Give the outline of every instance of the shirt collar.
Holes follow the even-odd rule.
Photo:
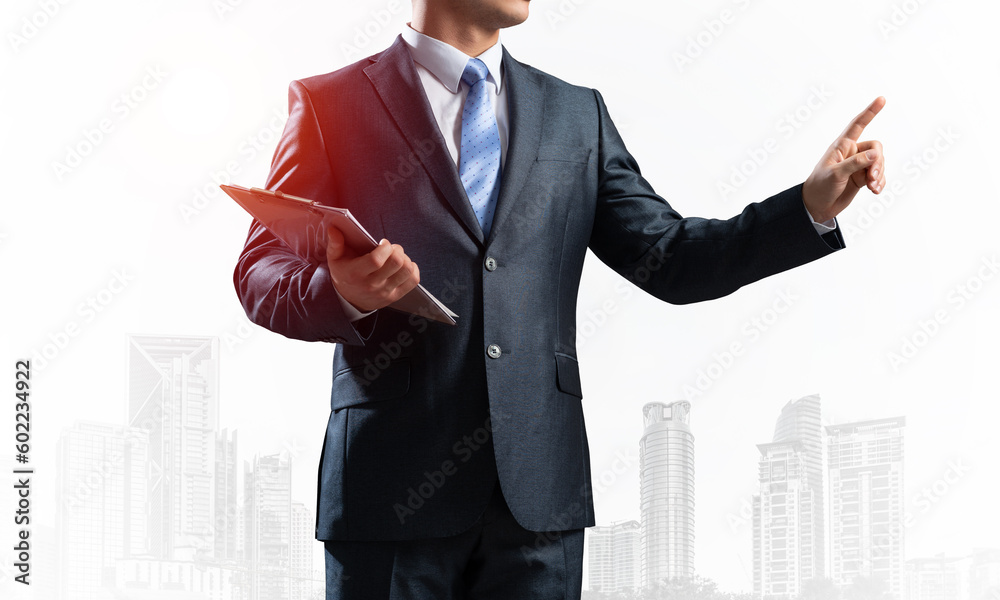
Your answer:
[[[432,74],[452,93],[458,93],[463,73],[470,57],[463,52],[446,43],[416,31],[407,24],[403,29],[401,36],[408,47],[415,62],[420,64]],[[488,71],[487,80],[495,84],[496,93],[499,94],[502,86],[502,47],[499,41],[477,57],[487,66]]]

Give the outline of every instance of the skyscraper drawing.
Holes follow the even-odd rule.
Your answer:
[[[690,402],[681,401],[668,404],[651,402],[643,407],[644,429],[640,442],[641,581],[645,588],[667,579],[692,577],[694,573],[694,511],[695,507],[694,484],[694,438],[689,426]]]
[[[253,463],[246,463],[244,476],[245,528],[245,556],[251,577],[249,588],[251,592],[248,600],[291,600],[292,507],[291,498],[291,460],[285,455],[255,456]]]
[[[590,591],[616,592],[641,588],[640,569],[641,558],[640,527],[639,521],[632,520],[612,524],[608,526],[596,526],[587,529],[588,563],[588,587]]]
[[[129,336],[127,369],[128,425],[148,431],[151,474],[148,483],[150,553],[155,557],[169,559],[197,559],[210,558],[215,549],[214,530],[214,481],[216,441],[219,408],[218,399],[218,339],[213,337],[193,337]]]
[[[904,564],[903,430],[905,417],[896,417],[826,427],[828,441],[831,555],[831,578],[842,587],[852,584],[856,578],[863,577],[878,585],[893,598],[903,598]]]
[[[596,592],[607,592],[614,591],[615,585],[615,576],[613,562],[613,532],[611,526],[595,526],[586,529],[587,566],[588,570],[588,590]]]
[[[108,597],[106,589],[114,586],[116,562],[147,553],[146,487],[148,440],[146,431],[118,426],[89,423],[79,423],[63,432],[58,443],[57,488],[59,500],[56,517],[59,540],[59,562],[62,579],[60,599],[87,600]]]
[[[314,597],[320,579],[313,571],[315,520],[308,506],[291,501],[291,461],[287,454],[255,457],[240,483],[237,432],[219,428],[218,340],[210,337],[130,336],[127,341],[127,426],[85,423],[63,431],[59,444],[57,470],[60,502],[56,518],[59,545],[60,597],[70,599],[108,598],[123,590],[146,597],[203,597],[221,600],[303,600]]]
[[[213,557],[217,562],[234,563],[239,557],[238,535],[239,531],[238,484],[237,431],[222,430],[216,437],[214,491],[214,548]]]
[[[797,598],[807,581],[825,576],[825,544],[823,466],[823,432],[821,424],[821,401],[817,394],[786,403],[777,421],[772,442],[758,445],[761,456],[759,462],[759,493],[753,500],[754,596],[770,598]]]
[[[304,503],[292,503],[291,508],[290,559],[291,591],[291,600],[305,600],[311,597],[318,578],[314,578],[313,566],[313,556],[317,543],[315,539],[315,519],[311,510]]]

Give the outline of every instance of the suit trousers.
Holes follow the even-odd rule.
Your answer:
[[[508,600],[516,598],[530,598],[534,600],[577,600],[581,597],[584,530],[537,532],[526,530],[517,523],[510,511],[497,482],[487,507],[470,529],[451,537],[397,541],[325,541],[326,585],[326,600]]]

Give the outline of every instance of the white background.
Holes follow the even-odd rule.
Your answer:
[[[889,192],[881,199],[864,190],[840,219],[849,248],[833,256],[750,286],[720,301],[681,307],[662,304],[635,290],[623,295],[618,277],[589,256],[579,301],[580,357],[595,480],[598,524],[638,517],[638,463],[616,474],[615,455],[636,456],[643,403],[691,398],[697,460],[697,571],[732,591],[753,587],[748,502],[756,487],[757,443],[769,442],[779,409],[789,400],[820,392],[827,423],[906,415],[907,558],[966,554],[976,547],[1000,545],[996,459],[998,278],[976,280],[983,261],[998,257],[997,116],[1000,49],[995,31],[1000,5],[990,2],[854,0],[820,3],[773,0],[690,2],[535,0],[530,21],[501,35],[513,57],[576,84],[599,88],[630,150],[655,188],[683,214],[722,217],[804,180],[821,154],[854,116],[879,94],[888,104],[863,136],[884,143]],[[232,273],[250,218],[218,191],[214,177],[235,164],[235,183],[261,186],[285,115],[288,81],[338,68],[387,47],[410,16],[409,6],[379,1],[333,2],[274,1],[68,2],[44,20],[37,0],[8,0],[3,6],[0,155],[4,188],[0,226],[2,368],[12,389],[14,360],[40,353],[70,325],[79,330],[43,364],[36,360],[33,394],[34,515],[39,525],[54,524],[55,445],[60,431],[79,420],[124,423],[126,335],[220,335],[222,425],[239,430],[241,458],[293,449],[295,497],[311,506],[315,492],[315,467],[328,411],[330,345],[292,341],[256,327],[249,331],[232,286]],[[718,189],[770,137],[778,148],[727,196]],[[112,127],[68,173],[55,167],[106,118]],[[745,326],[764,316],[782,291],[797,298],[756,340]],[[128,285],[96,314],[79,308],[107,288],[116,271],[127,273]],[[1,484],[0,548],[13,541],[11,489]],[[0,465],[8,474],[13,460],[13,406],[0,435]],[[720,373],[713,355],[741,341],[746,351]],[[901,351],[904,337],[921,344],[915,356],[894,368],[888,353]],[[940,310],[948,321],[923,337],[920,324]],[[944,491],[927,510],[917,496],[936,483]],[[969,468],[954,484],[940,485],[955,460]],[[960,285],[978,289],[961,307],[954,299]],[[720,375],[693,394],[700,370]],[[24,18],[47,22],[27,37]]]

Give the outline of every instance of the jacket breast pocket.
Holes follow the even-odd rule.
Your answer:
[[[558,390],[582,399],[583,396],[579,370],[579,364],[576,358],[566,354],[557,352],[555,354],[557,381]]]
[[[344,408],[378,402],[402,396],[408,392],[410,384],[410,362],[408,358],[401,358],[391,362],[383,368],[370,361],[363,365],[342,369],[333,376],[331,395],[331,409],[335,411]]]
[[[551,161],[560,162],[588,164],[591,151],[589,147],[580,146],[549,144],[539,146],[537,156],[537,161],[541,162]]]

